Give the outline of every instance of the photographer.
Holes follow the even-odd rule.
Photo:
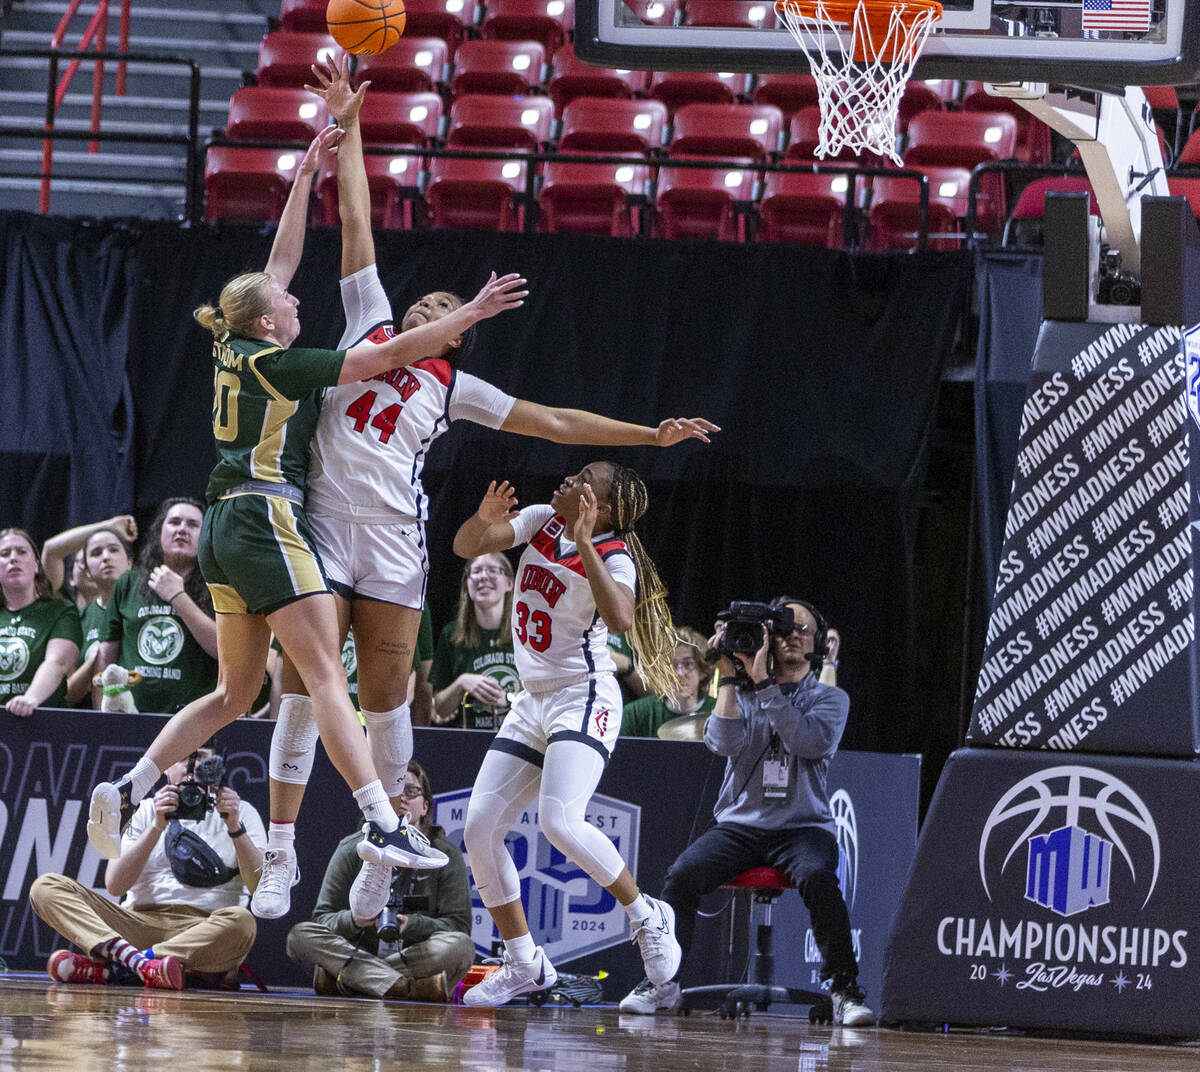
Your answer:
[[[362,836],[360,830],[341,840],[328,865],[311,921],[293,926],[287,938],[287,954],[297,962],[314,968],[313,985],[318,996],[344,995],[419,1001],[446,1001],[471,965],[475,952],[470,933],[470,896],[465,862],[461,853],[432,822],[433,794],[427,774],[417,762],[409,761],[397,813],[416,826],[450,859],[445,867],[437,870],[394,869],[388,905],[377,919],[355,918],[349,906],[349,890],[362,863],[354,850]]]
[[[816,608],[801,600],[781,596],[770,604],[735,604],[708,643],[719,671],[717,703],[704,731],[705,746],[728,761],[714,812],[717,822],[679,856],[668,872],[661,898],[675,909],[677,935],[686,955],[701,897],[747,869],[769,865],[791,876],[809,912],[814,938],[822,957],[821,978],[830,980],[835,1023],[851,1026],[875,1022],[859,987],[848,912],[837,880],[838,851],[825,778],[846,724],[849,701],[844,691],[818,682],[825,656],[828,627]],[[657,987],[645,980],[619,1004],[622,1012],[649,1013],[676,1006],[681,988],[675,979]]]
[[[108,863],[104,883],[109,893],[124,900],[118,905],[62,874],[42,874],[32,885],[29,901],[40,918],[86,954],[58,950],[48,961],[48,973],[56,982],[96,984],[139,981],[150,988],[182,989],[185,971],[196,974],[203,984],[236,986],[237,970],[254,942],[256,921],[240,903],[256,884],[266,838],[260,816],[231,787],[220,785],[224,763],[207,747],[167,769],[167,784],[142,802],[123,834],[120,856]]]

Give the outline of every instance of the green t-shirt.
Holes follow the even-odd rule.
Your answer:
[[[422,614],[414,653],[413,670],[417,669],[421,663],[433,658],[434,651],[432,617],[426,604],[422,609]],[[357,660],[352,628],[348,633],[341,655],[349,686],[348,690],[352,700],[357,707],[358,700]]]
[[[92,655],[102,638],[107,618],[107,609],[96,601],[92,601],[85,607],[81,613],[82,642],[80,652],[79,665],[83,664]]]
[[[429,680],[435,692],[448,687],[462,673],[486,674],[494,679],[509,693],[518,692],[520,688],[511,641],[503,645],[498,642],[499,630],[480,629],[481,641],[477,648],[455,645],[451,639],[455,626],[451,621],[442,629],[437,646]],[[508,703],[497,709],[481,703],[467,693],[461,700],[456,720],[441,725],[461,726],[465,728],[494,730],[499,728],[508,709]]]
[[[204,651],[169,603],[150,591],[144,601],[141,594],[143,571],[131,570],[117,579],[107,610],[107,619],[100,639],[121,642],[118,665],[139,672],[144,679],[130,690],[139,712],[173,714],[189,702],[213,690],[217,679],[217,662]]]
[[[614,654],[623,656],[632,663],[634,658],[632,649],[625,635],[609,633],[607,646]],[[617,680],[621,689],[623,703],[627,704],[638,698],[636,693],[631,689],[627,682],[627,674],[618,672]]]
[[[226,491],[250,479],[288,483],[303,489],[309,464],[310,445],[319,415],[318,388],[337,384],[346,351],[295,348],[283,349],[265,342],[229,334],[213,342],[214,383],[213,428],[218,460],[208,483],[207,496],[210,503]]]
[[[52,639],[66,639],[80,646],[82,639],[79,613],[74,604],[59,598],[39,598],[31,604],[16,611],[0,608],[0,706],[11,698],[25,693],[45,658],[48,642]],[[65,705],[66,688],[65,679],[44,702],[43,706],[60,707]]]
[[[623,708],[621,737],[656,737],[658,728],[669,720],[679,717],[681,713],[672,710],[656,694],[635,700]],[[715,705],[715,698],[704,695],[695,711],[701,713],[707,713],[712,711]]]

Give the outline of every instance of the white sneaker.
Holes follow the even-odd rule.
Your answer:
[[[675,936],[675,915],[671,906],[665,902],[643,895],[651,907],[651,915],[633,927],[632,941],[638,944],[649,981],[657,988],[669,982],[678,972],[682,957],[682,950]]]
[[[285,916],[290,910],[290,891],[298,882],[300,877],[296,853],[286,849],[269,849],[264,852],[259,881],[251,899],[251,911],[254,916],[265,919],[275,919]]]
[[[434,869],[444,867],[448,862],[448,856],[433,847],[423,833],[409,822],[406,816],[396,830],[387,833],[372,821],[366,822],[363,828],[364,839],[355,846],[360,859],[369,864],[386,864],[392,867],[399,866],[416,869]]]
[[[547,957],[542,947],[537,947],[533,961],[525,965],[513,963],[506,951],[500,968],[464,993],[463,1004],[470,1006],[500,1006],[522,994],[543,990],[553,986],[557,981],[557,972]]]
[[[119,786],[109,782],[102,782],[95,787],[91,797],[87,827],[88,839],[100,855],[109,859],[118,859],[121,851],[121,835],[137,808],[130,799],[131,787],[127,782]]]
[[[856,985],[852,985],[844,989],[832,991],[831,996],[833,1007],[833,1020],[835,1024],[849,1027],[875,1024],[875,1014],[865,1003],[865,993]]]
[[[349,906],[354,916],[360,919],[375,920],[383,910],[388,901],[392,879],[392,869],[391,864],[364,862],[353,882],[349,892]]]
[[[646,978],[618,1003],[619,1012],[643,1015],[651,1015],[660,1010],[674,1010],[680,1001],[681,989],[679,983],[673,980],[658,986]]]

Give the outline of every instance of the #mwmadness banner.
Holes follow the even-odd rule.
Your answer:
[[[1178,327],[1047,322],[1041,329],[1025,406],[1004,543],[968,739],[974,743],[1061,750],[1190,756],[1196,753],[1200,735],[1191,666],[1195,626],[1191,494],[1185,361]]]
[[[1200,854],[1200,831],[1187,804],[1200,793],[1200,766],[1192,761],[1102,756],[1057,757],[1014,750],[969,749],[955,753],[947,764],[926,820],[911,880],[899,910],[884,962],[883,1016],[887,1022],[964,1023],[1173,1036],[1200,1035],[1200,960],[1195,911],[1196,861]]]

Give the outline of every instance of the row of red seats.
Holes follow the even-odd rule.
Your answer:
[[[843,245],[843,219],[849,191],[855,190],[850,205],[865,212],[868,248],[911,248],[918,232],[919,179],[906,176],[876,176],[801,172],[760,172],[754,159],[706,168],[678,166],[685,157],[659,163],[633,153],[621,164],[546,161],[535,181],[539,231],[567,231],[623,236],[639,233],[642,209],[653,204],[653,236],[744,241],[755,209],[759,239],[836,247]],[[367,166],[375,226],[409,228],[420,220],[416,206],[424,204],[430,226],[512,231],[524,229],[529,162],[521,160],[430,159],[427,176],[418,156],[367,155]],[[219,146],[210,148],[206,169],[206,216],[210,219],[278,219],[298,160],[295,153]],[[954,248],[962,242],[961,222],[966,215],[970,174],[966,169],[932,166],[921,169],[928,178],[930,248]],[[330,170],[316,179],[316,223],[338,224],[336,174]]]

